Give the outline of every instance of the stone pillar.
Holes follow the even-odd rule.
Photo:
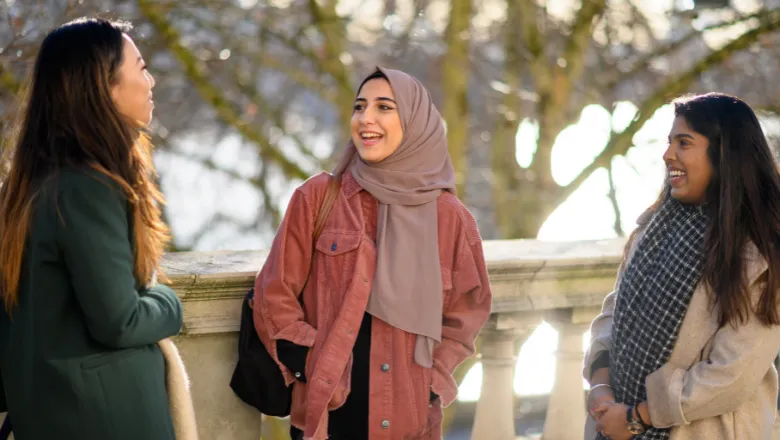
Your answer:
[[[556,374],[554,386],[549,397],[543,435],[543,440],[582,440],[587,415],[582,375],[583,357],[583,335],[588,329],[588,324],[572,324],[570,313],[565,321],[548,321],[559,333],[559,342],[556,354]]]
[[[481,393],[476,406],[476,412],[471,436],[471,440],[515,440],[514,417],[513,405],[514,401],[513,379],[517,359],[516,342],[519,337],[528,338],[530,331],[520,331],[516,329],[497,330],[485,329],[481,332],[482,343],[481,358],[483,373]]]

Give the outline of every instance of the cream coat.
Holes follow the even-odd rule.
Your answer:
[[[170,411],[174,429],[177,440],[198,440],[194,408],[189,387],[189,378],[176,346],[171,339],[167,338],[158,343],[165,359],[166,375],[166,386],[169,398]]]
[[[717,314],[703,285],[699,285],[694,293],[682,324],[677,342],[667,363],[646,378],[649,408],[653,425],[659,427],[672,427],[671,440],[770,440],[777,406],[778,378],[773,362],[780,349],[780,326],[764,327],[753,314],[747,323],[735,329],[731,325],[719,328]],[[615,292],[605,298],[601,314],[591,324],[591,345],[585,357],[585,377],[590,378],[590,365],[601,352],[610,349],[612,338],[612,318],[615,305]],[[751,285],[752,303],[757,302],[761,290],[751,283],[766,269],[767,265],[754,246],[750,245],[746,250],[747,272]],[[589,418],[585,430],[585,439],[590,440],[596,437],[594,421]]]

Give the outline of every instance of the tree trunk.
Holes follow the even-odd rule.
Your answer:
[[[465,191],[466,175],[468,171],[468,146],[469,114],[468,87],[471,65],[469,54],[470,46],[470,22],[473,9],[472,0],[452,0],[449,21],[445,34],[445,42],[448,48],[442,63],[442,94],[444,98],[442,115],[447,124],[447,138],[449,150],[455,171],[457,191],[461,199],[465,200],[467,196]]]

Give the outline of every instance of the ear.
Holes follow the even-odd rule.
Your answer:
[[[115,104],[118,104],[121,91],[121,83],[120,81],[116,81],[115,83],[110,85],[110,95]]]

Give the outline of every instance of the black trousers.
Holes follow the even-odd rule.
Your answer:
[[[368,423],[370,360],[371,316],[365,312],[353,350],[353,361],[350,386],[350,393],[344,405],[334,410],[329,412],[328,435],[331,440],[368,440]],[[292,440],[303,440],[303,432],[297,428],[291,426],[290,435]]]

